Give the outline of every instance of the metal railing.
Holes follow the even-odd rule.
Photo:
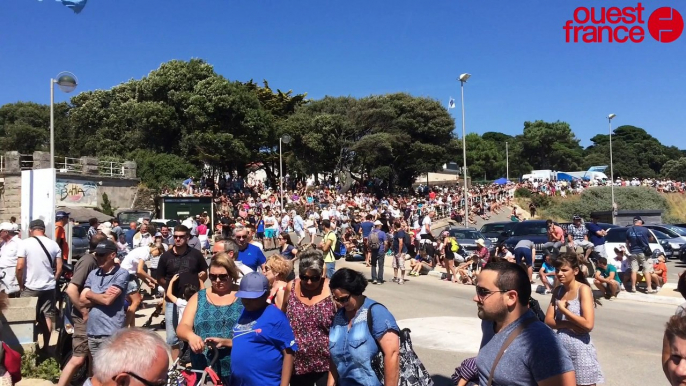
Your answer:
[[[103,176],[116,177],[126,177],[126,168],[123,163],[119,162],[100,161],[98,165],[98,171],[99,175]]]
[[[20,154],[19,157],[20,165],[20,169],[23,170],[29,170],[33,169],[34,160],[32,154]]]
[[[81,173],[83,169],[83,166],[79,158],[59,157],[55,157],[55,167],[59,173]]]

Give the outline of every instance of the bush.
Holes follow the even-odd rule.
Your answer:
[[[173,154],[168,154],[164,153],[160,154],[147,150],[139,149],[128,155],[137,162],[137,175],[143,184],[152,189],[159,189],[164,186],[168,186],[175,187],[180,186],[181,181],[185,180],[191,176],[200,177],[200,170],[188,162],[183,158]]]
[[[576,213],[586,219],[590,218],[590,213],[596,211],[608,211],[612,209],[611,187],[597,187],[586,190],[579,196],[555,200],[553,204],[546,208],[544,213],[540,216],[565,220],[569,221]],[[664,215],[667,213],[668,205],[666,199],[653,189],[644,187],[615,187],[615,200],[619,210],[663,210]]]
[[[515,190],[514,197],[517,198],[529,198],[532,196],[532,192],[529,189],[525,188],[518,188]]]
[[[535,194],[531,196],[531,203],[532,203],[538,208],[544,209],[549,207],[553,202],[553,199],[549,196],[545,194]]]
[[[60,367],[53,357],[46,360],[41,360],[35,352],[27,352],[22,356],[21,371],[22,377],[25,379],[31,378],[36,379],[43,379],[54,383],[58,381],[60,376]]]

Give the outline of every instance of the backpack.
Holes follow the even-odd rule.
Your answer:
[[[460,247],[458,242],[452,237],[450,237],[449,240],[451,244],[451,251],[454,252],[454,253],[459,251]]]
[[[433,386],[434,382],[423,364],[413,349],[410,335],[411,331],[406,328],[399,332],[400,343],[399,356],[399,371],[398,386]],[[382,351],[378,341],[374,339],[379,350],[377,354],[371,359],[372,368],[380,383],[384,385],[384,359]],[[377,305],[384,307],[381,303],[374,303],[367,309],[367,324],[369,332],[373,337],[373,321],[372,308]]]
[[[330,247],[330,251],[332,252],[335,259],[337,260],[343,257],[346,253],[345,249],[340,241],[340,238],[334,233],[335,237],[336,235],[336,240],[334,241]],[[328,238],[328,233],[327,236]]]
[[[2,365],[7,371],[11,375],[12,383],[15,384],[22,380],[21,367],[22,358],[20,353],[16,351],[11,348],[3,341],[1,347],[2,355]]]
[[[372,230],[369,236],[368,241],[369,248],[373,250],[377,250],[380,248],[381,244],[379,236],[379,231],[377,230]]]
[[[534,313],[537,317],[538,320],[545,323],[545,314],[541,308],[539,302],[535,299],[532,297],[530,297],[529,302],[529,307]]]

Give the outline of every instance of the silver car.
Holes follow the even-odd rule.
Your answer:
[[[482,233],[474,228],[468,228],[450,227],[448,229],[450,236],[455,238],[459,244],[464,249],[467,254],[471,254],[475,252],[477,248],[476,241],[479,239],[483,239],[486,247],[491,255],[495,252],[495,248],[491,240],[484,237]]]

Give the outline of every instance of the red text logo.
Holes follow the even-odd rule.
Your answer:
[[[563,27],[566,42],[582,43],[624,43],[628,42],[639,43],[645,39],[646,33],[644,26],[646,22],[644,15],[645,9],[640,1],[636,6],[621,7],[579,7],[574,10],[573,18],[567,21]],[[681,14],[673,8],[663,7],[654,11],[647,20],[649,34],[656,40],[665,43],[672,42],[679,38],[683,31],[684,23]]]

